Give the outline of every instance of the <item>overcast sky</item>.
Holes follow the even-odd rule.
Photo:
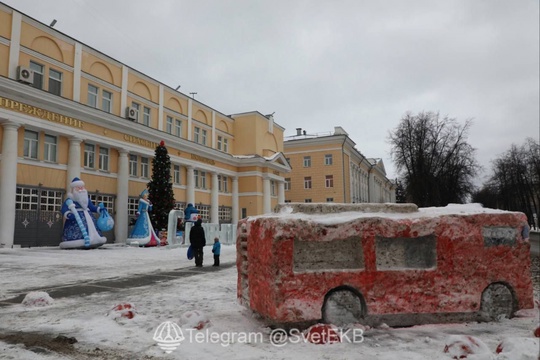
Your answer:
[[[54,28],[173,88],[181,85],[180,91],[186,94],[196,91],[195,99],[227,115],[256,110],[264,114],[275,112],[275,121],[286,129],[285,136],[294,135],[298,126],[310,134],[329,132],[341,125],[365,156],[383,158],[389,179],[397,176],[390,155],[389,132],[394,130],[405,112],[432,111],[455,118],[462,124],[468,119],[474,119],[468,141],[477,151],[477,160],[487,169],[480,179],[489,174],[492,159],[509,149],[512,144],[522,145],[528,136],[538,140],[540,135],[539,94],[539,0],[533,0],[368,0],[196,0],[113,0],[2,0],[7,4],[46,24],[56,19]]]

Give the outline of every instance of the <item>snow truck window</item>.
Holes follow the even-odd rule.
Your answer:
[[[516,246],[517,229],[510,227],[483,227],[482,233],[484,240],[484,246],[489,247],[502,245],[503,246]]]
[[[294,244],[294,251],[293,255],[294,261],[293,269],[295,272],[304,271],[333,270],[332,269],[364,269],[364,259],[362,246],[360,237],[355,236],[344,239],[338,239],[330,241],[307,241],[300,239],[295,239]]]
[[[387,238],[377,236],[375,240],[376,248],[376,262],[377,270],[392,270],[415,269],[431,269],[436,267],[436,237],[432,235],[413,238]]]

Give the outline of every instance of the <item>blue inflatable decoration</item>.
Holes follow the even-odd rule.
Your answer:
[[[90,245],[90,239],[85,227],[78,213],[75,208],[75,205],[71,199],[66,199],[66,203],[71,211],[75,217],[77,223],[83,235],[84,241],[84,245],[87,249]]]
[[[108,214],[107,210],[103,207],[102,206],[100,213],[101,214],[98,219],[97,222],[97,227],[102,231],[109,231],[113,229],[114,225],[114,219]]]

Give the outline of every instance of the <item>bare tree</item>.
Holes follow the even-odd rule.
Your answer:
[[[455,119],[446,117],[440,118],[439,113],[427,112],[422,112],[416,115],[406,113],[395,130],[389,134],[389,141],[391,145],[391,155],[396,166],[398,173],[404,184],[407,201],[415,203],[419,206],[444,206],[450,203],[464,203],[474,190],[473,180],[480,167],[474,157],[475,149],[467,143],[467,132],[472,123],[469,119],[464,126],[460,126]]]
[[[482,203],[486,206],[490,206],[502,209],[516,211],[523,211],[527,216],[530,223],[533,223],[533,213],[538,215],[540,204],[540,144],[531,138],[528,138],[522,146],[512,145],[510,149],[491,162],[493,174],[489,180],[478,193],[473,196],[473,201],[477,201]]]

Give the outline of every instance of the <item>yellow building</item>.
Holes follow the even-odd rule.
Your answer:
[[[242,217],[269,212],[279,202],[284,202],[284,177],[291,170],[283,154],[283,127],[274,122],[273,117],[255,111],[232,115],[226,115],[36,20],[0,2],[0,247],[59,245],[63,221],[59,211],[73,177],[83,178],[93,201],[104,203],[115,219],[115,230],[109,241],[124,242],[127,237],[129,220],[136,212],[139,193],[145,188],[152,174],[152,161],[156,147],[163,139],[171,159],[174,196],[180,209],[187,203],[194,203],[205,220],[214,223],[235,223]]]
[[[296,129],[298,134],[286,138],[284,144],[284,153],[293,171],[285,178],[285,202],[320,202],[356,203],[367,202],[376,203],[395,202],[395,186],[386,176],[384,165],[381,159],[367,158],[356,149],[356,144],[349,138],[348,134],[343,128],[336,126],[333,133],[308,135],[300,128]]]

